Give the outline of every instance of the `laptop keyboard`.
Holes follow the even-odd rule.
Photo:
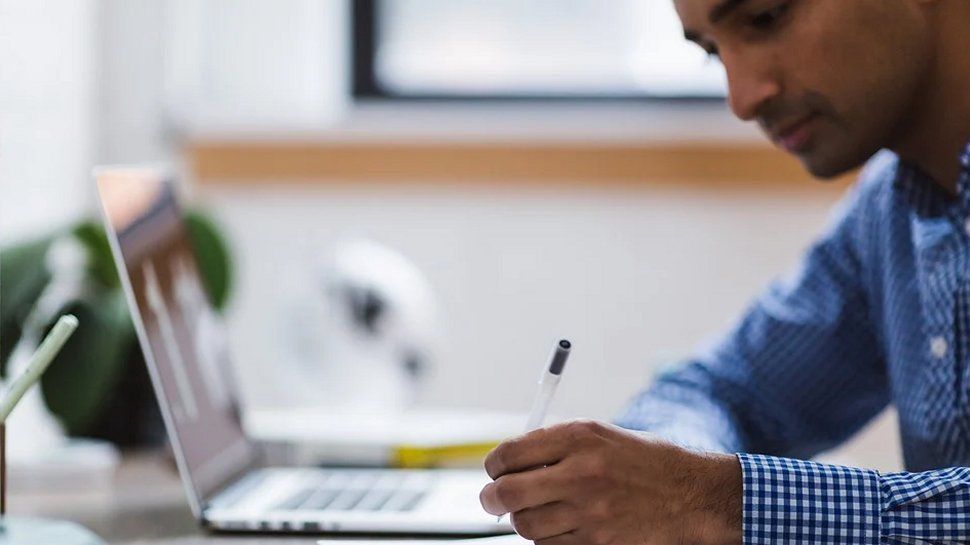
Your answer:
[[[405,512],[413,510],[427,494],[431,484],[431,479],[409,479],[407,475],[383,472],[328,472],[324,471],[316,482],[298,490],[276,505],[276,509],[282,510]]]

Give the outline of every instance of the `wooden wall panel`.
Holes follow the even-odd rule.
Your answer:
[[[534,185],[617,185],[634,186],[694,184],[704,186],[769,189],[790,188],[817,189],[818,183],[809,176],[796,159],[767,145],[700,143],[464,143],[412,143],[269,141],[262,142],[200,141],[189,145],[186,153],[193,176],[200,183],[262,184],[277,183],[347,184],[360,182]],[[827,186],[840,190],[854,177],[854,173],[839,178]]]

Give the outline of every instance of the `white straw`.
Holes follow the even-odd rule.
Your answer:
[[[31,359],[25,372],[11,384],[6,395],[0,403],[0,423],[4,423],[11,412],[29,388],[38,381],[41,376],[79,325],[78,319],[72,315],[63,315],[43,341]]]

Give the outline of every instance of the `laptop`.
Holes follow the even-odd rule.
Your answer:
[[[365,533],[486,535],[511,532],[511,525],[484,512],[477,497],[489,479],[483,470],[433,469],[429,470],[373,469],[337,467],[271,467],[265,464],[259,448],[243,432],[224,331],[205,293],[183,221],[183,213],[173,178],[163,171],[143,168],[109,167],[96,169],[95,174],[105,227],[141,346],[192,511],[203,527],[215,531],[318,533],[331,532]]]

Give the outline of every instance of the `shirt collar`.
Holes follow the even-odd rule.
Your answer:
[[[934,216],[943,214],[955,205],[960,206],[965,212],[970,212],[970,141],[968,141],[959,155],[959,160],[961,167],[957,183],[957,195],[955,199],[940,187],[916,164],[899,158],[894,184],[896,192],[904,198],[914,209],[919,215]]]
[[[968,141],[960,155],[961,171],[957,182],[958,195],[965,208],[970,209],[970,141]]]

